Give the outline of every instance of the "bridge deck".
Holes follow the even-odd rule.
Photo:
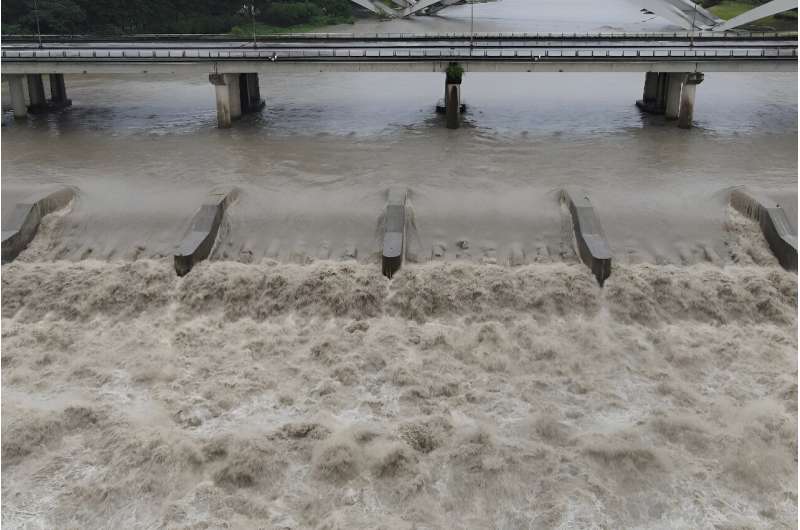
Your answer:
[[[250,71],[297,72],[310,71],[442,71],[448,62],[457,61],[470,71],[797,71],[797,40],[780,34],[749,36],[739,39],[715,36],[687,38],[676,33],[657,39],[637,35],[613,38],[533,36],[495,39],[483,36],[472,42],[461,36],[417,39],[403,38],[397,39],[329,40],[313,38],[305,40],[269,40],[254,47],[252,42],[234,41],[173,41],[104,42],[80,41],[50,42],[40,45],[29,42],[4,42],[2,48],[2,73],[7,74],[36,73],[104,73],[125,74],[162,73],[193,70],[223,73]]]

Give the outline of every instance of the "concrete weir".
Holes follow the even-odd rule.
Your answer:
[[[389,190],[384,217],[384,229],[382,255],[382,274],[388,278],[392,278],[395,272],[400,269],[403,262],[406,231],[406,208],[407,190],[402,188],[393,188]]]
[[[238,194],[238,189],[233,189],[226,192],[212,193],[193,217],[189,231],[180,243],[174,256],[174,264],[176,272],[179,276],[183,276],[191,270],[194,265],[205,259],[210,255],[217,237],[218,232],[228,206],[233,202]]]
[[[563,189],[561,193],[561,201],[567,205],[569,209],[579,254],[582,260],[592,271],[601,287],[606,279],[610,276],[612,256],[610,248],[599,220],[587,194],[576,190]]]
[[[48,214],[67,206],[74,197],[74,189],[67,187],[59,187],[45,193],[33,196],[20,203],[16,204],[8,226],[2,227],[2,262],[6,263],[16,258],[30,243],[34,239],[43,217]]]
[[[748,217],[758,222],[765,237],[773,253],[784,268],[791,271],[797,271],[797,234],[793,232],[786,213],[781,206],[773,201],[746,188],[735,189],[731,194],[730,203],[737,210]]]

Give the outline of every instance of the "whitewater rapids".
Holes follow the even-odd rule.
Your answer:
[[[391,282],[371,263],[321,261],[313,264],[205,262],[183,278],[176,278],[170,260],[43,262],[21,258],[2,268],[2,521],[5,528],[505,528],[793,528],[797,515],[797,278],[775,264],[754,225],[740,236],[735,263],[691,265],[619,264],[602,290],[585,267],[577,263],[530,264],[517,268],[473,263],[432,263],[406,266]]]

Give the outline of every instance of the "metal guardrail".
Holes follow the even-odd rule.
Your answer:
[[[214,61],[225,60],[262,60],[266,61],[320,59],[385,59],[390,60],[400,58],[424,60],[429,59],[525,59],[540,60],[550,58],[628,59],[640,58],[661,59],[739,59],[744,58],[757,59],[789,59],[798,57],[798,49],[768,48],[711,50],[705,49],[661,50],[621,50],[617,49],[593,50],[517,50],[454,48],[446,50],[383,49],[313,50],[236,50],[220,51],[196,49],[188,50],[86,50],[2,50],[2,59],[9,61],[109,61],[176,62],[206,60]]]
[[[760,32],[728,31],[724,32],[704,31],[684,32],[599,32],[595,33],[545,32],[530,33],[524,32],[470,33],[459,32],[437,33],[285,33],[258,36],[259,41],[290,39],[336,40],[341,39],[351,40],[368,39],[391,40],[403,39],[424,40],[473,38],[478,40],[491,39],[551,39],[555,38],[586,39],[617,39],[622,38],[645,39],[675,38],[714,39],[758,39],[797,38],[799,32]],[[251,37],[226,34],[140,34],[111,36],[95,35],[41,35],[42,40],[49,42],[95,42],[112,41],[119,42],[165,40],[174,41],[249,41]],[[0,37],[7,42],[38,42],[39,35],[15,35],[11,34]]]

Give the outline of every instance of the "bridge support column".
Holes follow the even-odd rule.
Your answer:
[[[681,93],[679,114],[678,119],[678,127],[688,129],[692,127],[693,113],[695,103],[696,87],[704,80],[704,74],[698,72],[694,72],[687,75],[686,80]]]
[[[680,73],[668,73],[666,103],[665,114],[665,118],[669,120],[678,120],[679,114],[682,88],[686,78],[686,74]]]
[[[50,74],[49,78],[51,98],[50,101],[51,106],[58,108],[70,106],[72,102],[67,96],[64,78],[64,74]]]
[[[642,111],[653,114],[664,114],[666,105],[668,88],[668,73],[648,72],[646,75],[643,94],[643,98],[635,103]]]
[[[209,74],[209,80],[215,87],[218,126],[221,128],[230,128],[232,125],[232,121],[240,117],[242,113],[241,100],[241,94],[239,82],[240,78],[240,74]]]
[[[260,96],[258,73],[244,73],[239,75],[240,97],[242,113],[258,112],[264,105],[264,101]]]
[[[27,110],[23,82],[24,76],[20,75],[12,75],[8,77],[8,81],[14,117],[20,119],[27,117]]]
[[[30,103],[28,107],[28,110],[33,113],[43,112],[47,108],[43,82],[41,74],[27,74],[28,91]]]
[[[461,108],[460,88],[460,84],[448,83],[446,84],[445,107],[447,128],[452,129],[458,129],[460,125],[460,116],[459,116]]]

